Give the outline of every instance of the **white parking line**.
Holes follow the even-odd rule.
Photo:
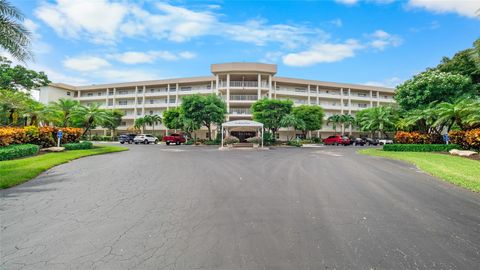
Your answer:
[[[342,157],[343,155],[338,153],[326,151],[321,150],[319,151],[315,151],[314,153],[320,154],[324,154],[329,156],[338,157]]]

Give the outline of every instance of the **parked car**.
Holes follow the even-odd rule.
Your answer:
[[[367,138],[369,137],[363,139],[367,142],[365,143],[370,146],[370,145],[374,145],[375,146],[379,144],[379,140],[376,138]]]
[[[179,144],[184,143],[186,142],[186,138],[183,135],[179,134],[172,134],[163,137],[163,141],[168,145],[172,144],[170,143],[174,143],[177,145],[181,145]]]
[[[153,143],[157,144],[158,142],[158,138],[152,135],[148,134],[138,134],[134,139],[135,144],[143,143],[146,144]]]
[[[379,142],[380,145],[389,144],[393,144],[393,140],[385,139],[380,139]]]
[[[121,144],[128,143],[130,144],[134,142],[134,138],[136,137],[136,134],[121,134],[123,135],[119,135],[118,139]]]
[[[352,144],[355,146],[363,146],[368,142],[365,139],[359,137],[355,138],[353,141],[352,139]]]
[[[350,144],[350,140],[348,137],[339,135],[332,135],[334,136],[330,136],[322,141],[326,145],[340,145],[340,144],[345,146]]]

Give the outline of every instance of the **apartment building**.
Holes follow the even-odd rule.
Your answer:
[[[394,89],[374,86],[360,85],[281,77],[275,76],[277,72],[277,66],[273,64],[253,63],[235,63],[211,64],[211,76],[171,79],[82,86],[75,86],[59,83],[54,83],[40,89],[40,102],[47,103],[63,98],[77,99],[81,104],[99,103],[104,109],[116,109],[124,112],[123,120],[118,130],[122,134],[132,130],[136,118],[154,114],[161,115],[166,110],[180,105],[183,97],[194,94],[208,95],[215,94],[225,100],[227,107],[226,121],[245,119],[252,119],[250,107],[255,101],[265,97],[276,99],[289,99],[293,101],[295,106],[306,104],[321,106],[325,110],[326,118],[335,114],[349,114],[353,116],[360,110],[367,108],[394,103]],[[347,133],[358,133],[353,127],[337,127],[336,131],[330,126],[324,125],[322,129],[311,133],[310,136],[324,137],[341,132],[342,128]],[[292,130],[282,129],[279,133],[279,139],[286,139],[287,135],[292,137]],[[170,132],[164,125],[155,126],[156,133],[164,133]],[[197,137],[207,137],[207,130],[203,128],[197,132]],[[97,134],[106,134],[106,130],[98,128],[93,131]],[[147,127],[147,131],[153,127]]]

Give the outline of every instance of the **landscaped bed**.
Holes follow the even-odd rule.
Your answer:
[[[393,159],[406,161],[414,164],[422,170],[447,182],[463,187],[476,192],[480,192],[480,162],[478,161],[462,157],[448,155],[443,153],[417,152],[397,152],[385,151],[378,149],[364,149],[359,151],[359,153],[374,156],[378,156]]]
[[[128,150],[128,148],[116,146],[95,146],[94,148],[88,149],[45,154],[21,159],[2,161],[0,161],[0,189],[5,189],[25,182],[37,176],[42,172],[55,166],[81,157],[95,155]]]

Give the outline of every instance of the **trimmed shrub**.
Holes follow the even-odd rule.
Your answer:
[[[301,147],[302,145],[301,141],[297,140],[291,140],[287,142],[287,145],[298,147]]]
[[[466,145],[465,138],[465,131],[451,131],[448,133],[449,139],[449,141],[454,144],[459,144],[457,145],[465,146]]]
[[[230,145],[229,144],[239,143],[239,139],[237,137],[233,136],[226,136],[228,137],[224,138],[224,144]]]
[[[468,147],[471,148],[479,150],[480,148],[480,128],[476,128],[478,129],[473,129],[465,132],[465,141]]]
[[[188,140],[183,144],[186,145],[193,145],[194,143],[194,141],[192,140]]]
[[[55,127],[45,126],[46,127],[26,126],[22,128],[18,127],[0,127],[0,146],[6,146],[12,144],[21,144],[25,143],[34,144],[38,145],[42,147],[50,147],[55,145],[57,140],[57,133],[59,129]],[[62,143],[69,143],[78,141],[83,129],[78,128],[60,128],[63,132]]]
[[[83,132],[84,131],[80,128],[77,128],[68,127],[64,128],[59,128],[59,130],[62,130],[63,134],[61,141],[62,144],[78,142]],[[56,133],[55,131],[54,138],[56,138]]]
[[[5,160],[9,160],[18,158],[25,157],[37,154],[39,150],[39,146],[38,145],[30,144],[18,144],[14,145],[11,145],[3,147],[0,147],[0,161]]]
[[[246,141],[250,143],[257,144],[261,144],[261,138],[259,137],[249,137],[251,138],[247,138]]]
[[[458,149],[462,148],[458,145],[454,144],[399,144],[387,144],[383,146],[383,150],[386,151],[409,152],[447,152],[450,150],[454,149]]]
[[[86,142],[76,143],[72,143],[64,144],[63,147],[65,147],[66,150],[77,150],[90,149],[94,146],[93,145],[91,142],[85,141]]]
[[[435,144],[435,143],[439,144],[443,142],[441,135],[433,134],[427,134],[416,132],[408,132],[398,131],[395,135],[394,140],[396,143],[403,144]]]
[[[312,140],[312,142],[318,144],[318,143],[322,143],[322,139],[318,137],[313,137]]]

